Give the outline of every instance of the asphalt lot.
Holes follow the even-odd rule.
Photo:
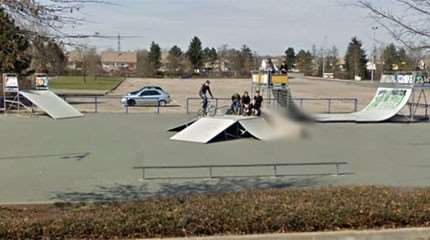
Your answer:
[[[430,178],[428,171],[430,167],[429,151],[430,143],[430,135],[426,133],[430,127],[429,123],[407,124],[394,123],[372,124],[315,124],[306,126],[307,137],[301,139],[272,142],[262,142],[252,139],[245,139],[204,145],[169,141],[171,134],[165,130],[191,117],[185,114],[169,113],[158,115],[147,113],[128,114],[116,113],[87,114],[84,118],[57,121],[44,117],[36,117],[0,116],[0,132],[2,132],[0,158],[0,203],[29,203],[63,201],[87,201],[137,199],[160,194],[165,195],[193,192],[224,191],[233,191],[241,189],[275,187],[273,188],[348,184],[365,184],[407,186],[430,186]],[[132,168],[139,166],[204,165],[274,163],[299,163],[328,162],[344,161],[349,164],[340,170],[355,174],[345,176],[266,178],[246,178],[215,180],[176,180],[142,181],[142,172]],[[281,170],[296,175],[333,172],[333,168],[317,167],[300,167]],[[233,174],[260,174],[268,169],[253,168],[255,169],[225,169]],[[154,172],[149,174],[164,176],[171,174],[190,176],[201,174],[194,169],[183,172]]]

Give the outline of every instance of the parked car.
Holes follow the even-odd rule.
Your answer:
[[[151,88],[145,87],[140,90],[132,92],[131,92],[125,96],[120,100],[123,105],[134,106],[156,105],[160,104],[160,106],[164,106],[171,102],[170,95],[164,91],[157,88]]]
[[[152,86],[145,86],[142,88],[138,90],[134,91],[128,93],[128,95],[135,95],[143,90],[148,89],[155,89],[165,92],[160,86],[155,86],[156,85]]]

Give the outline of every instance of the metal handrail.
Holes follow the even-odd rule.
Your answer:
[[[317,162],[315,163],[277,163],[255,164],[241,164],[219,165],[201,165],[179,166],[143,166],[133,167],[133,169],[142,170],[142,179],[150,180],[163,179],[178,179],[207,178],[211,179],[231,177],[231,178],[238,177],[278,177],[289,176],[284,174],[279,174],[278,169],[279,167],[292,166],[290,167],[305,166],[336,166],[336,173],[318,174],[313,175],[333,175],[337,176],[344,175],[348,175],[352,173],[340,172],[340,166],[349,164],[346,162]],[[213,174],[213,170],[219,168],[251,168],[254,167],[272,167],[273,175],[244,176],[217,176]],[[179,177],[170,176],[168,177],[145,177],[145,170],[154,170],[156,169],[160,170],[167,169],[208,169],[208,176]]]
[[[64,101],[69,101],[67,100],[71,98],[88,99],[93,99],[92,103],[94,104],[94,113],[98,113],[98,112],[99,107],[98,106],[100,103],[99,99],[121,99],[125,96],[117,95],[90,95],[70,94],[61,94],[63,95],[59,95],[63,98]],[[158,98],[145,98],[149,100],[155,100],[153,101],[158,103],[154,106],[150,106],[152,107],[156,107],[156,111],[155,112],[156,114],[160,114],[160,111],[161,105],[159,100],[158,102]],[[127,113],[129,112],[129,108],[128,104],[122,104],[124,107],[124,112]]]
[[[355,113],[358,109],[358,99],[356,98],[333,97],[318,97],[320,98],[303,97],[299,98],[295,97],[297,98],[293,98],[292,97],[293,101],[299,102],[300,107],[303,108],[303,103],[306,101],[327,101],[328,105],[328,113],[331,113],[332,103],[332,102],[336,101],[337,102],[345,101],[349,101],[353,102],[354,106],[354,111]],[[201,100],[201,98],[195,97],[191,97],[186,99],[186,110],[187,114],[191,114],[190,107],[190,102],[196,100]],[[213,98],[214,101],[215,99],[216,104],[214,105],[219,106],[218,101],[222,101],[231,100],[231,98]],[[277,99],[275,98],[270,98],[265,100],[270,101],[274,101]]]

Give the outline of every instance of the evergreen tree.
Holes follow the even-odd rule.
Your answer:
[[[209,62],[210,64],[214,64],[218,58],[217,50],[214,48],[205,47],[207,48],[203,49],[203,58],[205,62]]]
[[[296,60],[297,68],[298,68],[300,72],[304,73],[306,75],[311,75],[313,70],[312,61],[313,63],[313,57],[311,52],[303,50],[300,50],[296,56]]]
[[[239,53],[239,69],[238,69],[241,76],[249,76],[254,67],[254,56],[252,51],[247,45],[243,45]]]
[[[179,47],[175,45],[169,51],[169,53],[167,59],[168,61],[167,66],[167,70],[170,75],[176,76],[181,74],[184,72],[183,59],[183,54],[182,50]]]
[[[151,67],[150,72],[150,73],[152,76],[156,75],[159,70],[161,66],[161,50],[160,46],[153,41],[151,44],[149,53],[148,54],[148,59],[150,67]]]
[[[203,57],[202,44],[200,40],[196,35],[191,41],[189,47],[188,52],[187,50],[187,55],[195,71],[201,68],[203,64]]]
[[[8,72],[23,73],[30,65],[31,57],[28,51],[30,45],[29,40],[24,34],[20,34],[20,30],[11,19],[4,11],[0,6],[0,72]]]
[[[292,69],[294,66],[296,62],[296,57],[294,48],[290,48],[292,47],[288,48],[285,52],[285,55],[288,68],[288,69]]]
[[[396,46],[392,43],[391,43],[384,49],[383,53],[384,67],[384,71],[390,71],[394,70],[395,66],[399,63],[399,55],[398,57]]]
[[[413,70],[414,63],[413,61],[408,55],[405,49],[403,48],[399,48],[399,49],[392,43],[391,42],[383,51],[384,69],[384,71],[388,71],[401,70],[399,71]]]
[[[354,80],[355,76],[361,76],[362,79],[368,79],[368,72],[366,68],[367,60],[368,62],[367,57],[365,51],[362,46],[362,42],[356,37],[354,37],[349,44],[345,57],[345,67],[347,71],[349,74],[349,78]]]

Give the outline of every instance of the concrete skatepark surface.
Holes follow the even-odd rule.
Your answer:
[[[205,145],[170,141],[169,139],[174,133],[165,132],[167,128],[192,117],[184,114],[144,114],[99,113],[101,114],[87,114],[84,118],[55,121],[45,117],[24,118],[10,115],[0,117],[2,123],[0,129],[2,133],[0,157],[0,203],[29,203],[63,201],[91,201],[137,199],[160,194],[167,195],[190,192],[229,191],[251,188],[334,185],[343,184],[365,184],[407,186],[428,186],[430,181],[428,156],[430,143],[430,135],[426,134],[428,123],[406,124],[318,124],[307,126],[307,138],[291,141],[285,140],[266,143],[251,138]],[[179,180],[141,181],[142,173],[133,167],[148,166],[245,164],[266,163],[291,163],[332,162],[343,161],[349,163],[340,170],[353,173],[355,175],[318,177],[314,176],[281,178],[246,178],[215,180],[195,180],[191,181]],[[330,172],[333,167],[299,167],[292,169],[287,168],[281,170],[289,173],[299,175]],[[225,170],[226,174],[247,175],[257,174],[268,169],[252,168],[246,170]],[[175,173],[189,176],[200,174],[193,169]],[[149,174],[169,175],[174,173],[167,170],[163,172],[154,172]]]

